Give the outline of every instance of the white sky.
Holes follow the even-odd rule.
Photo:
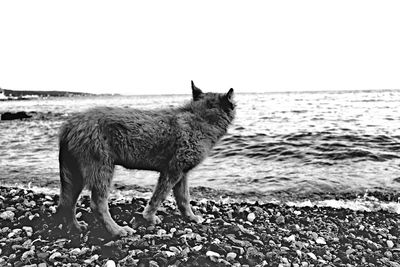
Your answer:
[[[376,89],[400,89],[400,1],[340,1],[233,1],[167,1],[0,1],[0,87],[7,89],[32,89],[81,91],[97,93],[148,94],[167,93],[190,93],[190,80],[194,80],[197,85],[205,91],[225,91],[232,87],[238,92],[257,92],[293,90]]]

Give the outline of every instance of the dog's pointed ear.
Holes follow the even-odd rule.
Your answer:
[[[233,99],[234,94],[234,90],[232,88],[227,92],[229,93],[224,94],[222,102],[223,107],[226,107],[227,110],[232,110],[236,107],[235,106]]]
[[[226,99],[230,102],[233,103],[233,100],[234,92],[233,88],[230,88],[228,92],[228,93],[225,94]]]
[[[195,101],[201,98],[201,97],[203,93],[200,89],[195,86],[193,81],[191,81],[192,92],[193,100]]]

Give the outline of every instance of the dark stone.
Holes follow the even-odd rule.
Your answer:
[[[21,119],[19,120],[30,118],[33,116],[27,114],[26,112],[18,112],[16,113],[6,112],[1,115],[1,120],[14,120]]]

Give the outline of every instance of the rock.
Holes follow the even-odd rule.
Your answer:
[[[283,224],[285,223],[285,218],[282,216],[278,216],[276,219],[276,224],[280,224],[278,225]]]
[[[81,249],[79,248],[76,248],[72,249],[69,253],[72,255],[80,255],[81,253]]]
[[[112,260],[108,260],[104,265],[103,267],[116,267],[116,263]]]
[[[159,267],[158,263],[156,261],[152,260],[150,260],[149,263],[149,267]]]
[[[200,251],[201,250],[203,246],[201,245],[197,245],[192,248],[194,251]]]
[[[171,246],[170,248],[169,246],[169,250],[173,252],[174,254],[175,252],[175,256],[176,255],[180,254],[181,250],[180,250],[176,247],[175,246]]]
[[[217,258],[221,257],[219,253],[212,251],[207,251],[206,254],[207,257],[217,257]]]
[[[15,213],[11,211],[7,211],[9,210],[5,211],[1,213],[0,214],[0,218],[4,220],[10,220],[10,221],[15,217]]]
[[[98,260],[99,256],[100,255],[95,254],[90,258],[83,261],[87,264],[90,264],[95,261]]]
[[[244,249],[241,247],[236,246],[232,246],[232,250],[238,254],[241,255],[245,254],[244,253]]]
[[[36,253],[32,250],[31,250],[24,252],[21,257],[21,261],[25,261],[30,258],[34,256],[35,254]]]
[[[39,262],[38,267],[47,267],[47,264],[45,263],[40,263]]]
[[[167,234],[166,230],[162,229],[160,229],[157,231],[157,235],[160,236],[162,236]]]
[[[49,261],[54,262],[56,261],[56,258],[58,258],[62,256],[63,255],[59,252],[54,252],[54,253],[50,255],[49,260]]]
[[[387,240],[386,243],[388,248],[390,248],[390,249],[394,247],[394,245],[393,241],[389,240]]]
[[[211,261],[216,262],[217,262],[220,257],[221,257],[219,253],[211,251],[207,251],[206,254],[207,257],[209,257]]]
[[[228,252],[230,253],[227,253],[226,257],[228,261],[233,261],[237,256],[237,254],[233,252]]]
[[[1,120],[15,120],[20,119],[20,120],[28,118],[31,118],[32,116],[27,114],[26,112],[18,112],[14,113],[8,112],[6,112],[1,115]]]
[[[316,260],[317,260],[317,258],[315,254],[311,252],[307,253],[307,254],[311,259]]]
[[[292,235],[283,239],[287,240],[285,241],[292,243],[290,242],[295,242],[296,240],[296,236],[294,235]]]
[[[247,216],[247,220],[251,222],[253,222],[255,220],[256,216],[255,214],[251,212],[251,214],[250,212]]]
[[[325,239],[322,237],[317,237],[315,240],[316,243],[319,244],[325,245],[326,243]]]
[[[396,262],[392,261],[387,262],[389,263],[391,267],[400,267],[400,264]]]
[[[174,252],[168,251],[163,251],[162,253],[165,257],[170,258],[168,257],[172,257],[176,255]]]

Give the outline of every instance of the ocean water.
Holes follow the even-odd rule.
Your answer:
[[[400,91],[381,91],[307,92],[249,94],[236,94],[237,108],[237,116],[227,135],[223,137],[207,159],[190,173],[190,183],[192,187],[201,186],[250,195],[266,196],[283,193],[295,195],[308,193],[341,192],[372,190],[400,190]],[[54,98],[24,101],[10,101],[0,102],[0,113],[23,111],[29,112],[34,117],[26,120],[0,121],[0,184],[32,184],[40,186],[57,186],[59,181],[57,136],[59,127],[68,116],[91,107],[103,105],[149,109],[178,106],[190,99],[190,95],[160,95],[158,96],[108,96],[61,98]],[[118,166],[113,180],[116,184],[126,186],[133,185],[152,189],[157,180],[158,174],[150,171],[128,170]]]

